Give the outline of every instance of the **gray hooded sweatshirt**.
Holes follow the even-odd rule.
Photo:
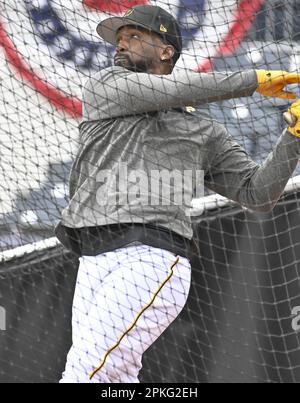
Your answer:
[[[83,118],[79,127],[81,145],[70,175],[70,202],[63,212],[61,221],[56,230],[57,237],[68,247],[72,247],[66,239],[76,239],[78,254],[96,254],[111,250],[134,241],[142,242],[172,250],[173,236],[188,240],[192,238],[192,230],[190,212],[192,198],[203,195],[204,186],[250,209],[263,212],[271,210],[281,195],[288,180],[296,167],[300,153],[300,140],[286,130],[280,135],[276,146],[261,166],[255,163],[241,146],[232,139],[226,128],[203,113],[192,108],[206,103],[252,95],[258,84],[255,70],[232,73],[197,73],[185,70],[162,76],[144,73],[135,73],[120,67],[109,67],[99,72],[87,81],[83,91]],[[154,238],[161,240],[156,242],[146,239],[138,229],[142,227],[167,232],[172,235],[164,241],[154,234]],[[86,235],[87,231],[96,230],[91,241]],[[87,245],[94,244],[91,251]]]

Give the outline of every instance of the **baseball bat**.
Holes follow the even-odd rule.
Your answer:
[[[288,112],[284,112],[283,115],[285,121],[290,127],[294,127],[295,126],[297,122],[297,118],[294,115],[287,111]]]

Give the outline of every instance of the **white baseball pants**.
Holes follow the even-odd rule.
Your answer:
[[[191,270],[189,262],[185,257],[177,257],[168,251],[144,245],[136,245],[122,248],[96,256],[81,256],[73,303],[72,322],[73,344],[68,354],[65,370],[62,376],[61,383],[130,383],[139,382],[138,375],[141,368],[142,355],[148,348],[164,331],[180,313],[186,302],[190,288]]]

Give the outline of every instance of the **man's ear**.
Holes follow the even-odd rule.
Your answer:
[[[175,50],[173,46],[171,45],[167,45],[163,50],[162,54],[161,55],[161,61],[171,61],[175,53]]]

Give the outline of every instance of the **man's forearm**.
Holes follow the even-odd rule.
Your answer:
[[[244,72],[237,72],[228,74],[224,73],[197,73],[190,71],[182,71],[164,76],[160,76],[145,74],[130,74],[127,78],[127,82],[123,89],[126,94],[127,87],[130,90],[130,98],[132,110],[143,112],[186,106],[197,106],[206,103],[219,101],[227,99],[252,95],[257,87],[257,77],[254,70],[249,70]]]
[[[212,190],[252,210],[264,212],[272,209],[280,197],[288,181],[295,169],[300,156],[300,140],[285,130],[280,137],[274,149],[265,160],[262,165],[257,165],[245,151],[226,131],[224,127],[215,124],[215,133],[218,129],[220,131],[215,143],[215,153],[210,156],[211,161],[205,177],[205,185]]]
[[[183,70],[162,76],[150,74],[129,72],[125,69],[115,68],[106,69],[89,80],[84,93],[84,119],[95,119],[112,118],[157,111],[186,106],[196,106],[207,103],[233,98],[252,95],[258,84],[255,70],[231,73],[196,73],[192,71]]]
[[[287,131],[284,131],[277,144],[274,150],[257,170],[251,178],[245,180],[244,185],[240,187],[240,191],[238,197],[238,201],[243,205],[257,211],[270,211],[274,206],[282,194],[287,183],[295,169],[299,160],[300,154],[300,140],[295,137]]]

